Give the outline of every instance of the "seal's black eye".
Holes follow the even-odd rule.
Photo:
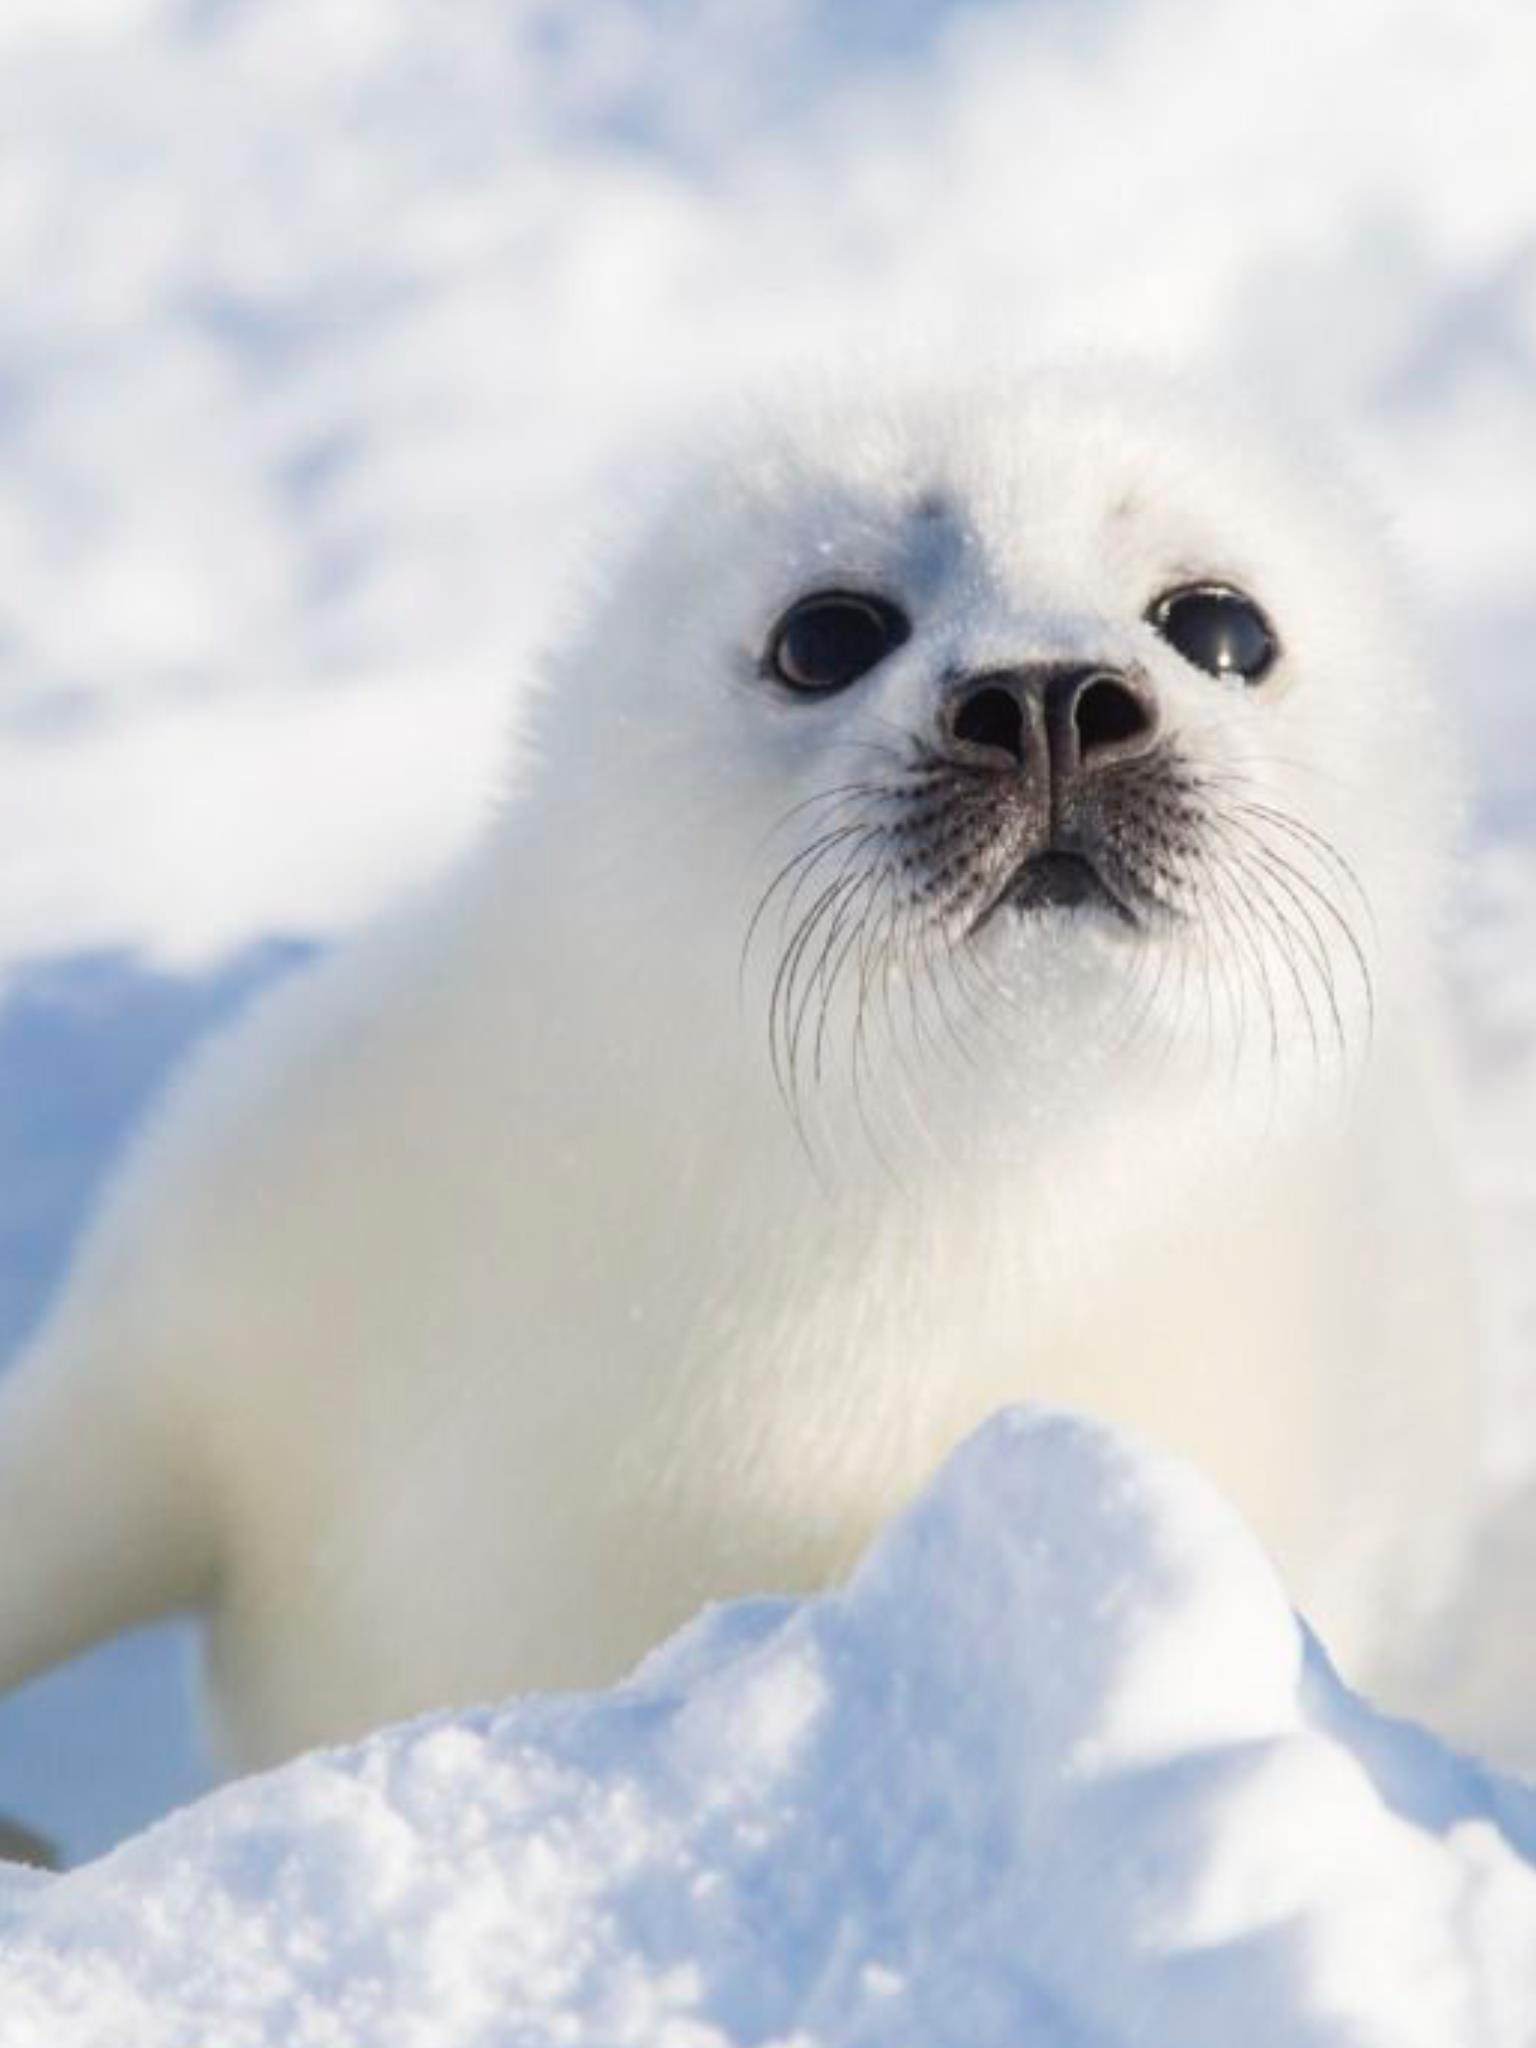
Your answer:
[[[763,662],[765,671],[797,691],[824,695],[842,689],[864,675],[910,636],[910,623],[901,611],[882,598],[848,592],[826,592],[803,598],[784,615],[770,635]]]
[[[1233,676],[1252,686],[1268,672],[1279,654],[1278,642],[1263,612],[1243,592],[1229,585],[1203,584],[1178,587],[1159,596],[1147,614],[1150,623],[1183,657],[1206,672],[1220,677]]]

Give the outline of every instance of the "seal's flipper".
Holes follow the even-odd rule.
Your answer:
[[[0,1864],[20,1865],[39,1870],[58,1870],[61,1866],[58,1851],[50,1841],[26,1827],[0,1815]]]
[[[201,1599],[210,1574],[209,1553],[199,1536],[187,1461],[169,1436],[163,1411],[151,1425],[124,1375],[92,1372],[81,1356],[59,1357],[53,1344],[14,1367],[0,1384],[0,1691],[109,1635]]]

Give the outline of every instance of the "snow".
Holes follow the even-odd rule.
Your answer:
[[[34,1319],[121,1138],[188,1037],[458,850],[498,790],[519,677],[557,624],[582,534],[654,428],[792,357],[910,336],[1037,349],[1082,335],[1233,360],[1333,416],[1398,529],[1480,791],[1456,945],[1490,1298],[1491,1490],[1536,1460],[1529,1363],[1536,1354],[1536,700],[1528,676],[1536,613],[1536,154],[1529,136],[1536,16],[1521,0],[1244,0],[851,0],[832,10],[801,0],[455,0],[9,0],[0,19],[0,276],[0,1216],[0,1328],[10,1345]],[[572,1970],[613,1999],[606,2038],[703,2042],[748,2020],[709,2001],[761,1996],[755,2041],[814,2025],[830,2040],[1019,2040],[1034,1996],[1069,2040],[1497,2043],[1532,2039],[1526,1803],[1346,1700],[1296,1642],[1252,1549],[1191,1483],[1062,1424],[973,1446],[970,1511],[949,1478],[840,1603],[720,1618],[635,1692],[451,1724],[226,1793],[77,1874],[16,1893],[18,2002],[0,2002],[0,2043],[190,2039],[196,1993],[297,2000],[307,1943],[351,2005],[221,2024],[216,2040],[411,2040],[411,1997],[452,1987],[460,2039],[507,2039],[505,2008],[473,2018],[510,1943],[529,1943],[523,1998]],[[0,1703],[0,1805],[92,1856],[197,1787],[174,1632],[121,1643]],[[1025,1523],[1092,1607],[1057,1607],[1050,1665],[1095,1681],[1057,1706],[978,1624],[970,1589],[987,1579],[1044,1630],[1046,1593],[1026,1567]],[[764,1676],[751,1750],[665,1747],[742,1699],[751,1669]],[[1024,1726],[1002,1777],[965,1780],[945,1742]],[[871,1667],[882,1573],[926,1598]],[[760,1863],[726,1853],[753,1786],[774,1799]],[[599,1839],[640,1859],[620,1900],[581,1857]],[[872,1813],[890,1822],[882,1885],[857,1858]],[[934,1574],[962,1555],[942,1603],[910,1552],[927,1528]],[[1199,1514],[1215,1529],[1209,1558],[1168,1556]],[[951,1715],[919,1730],[915,1703],[947,1678]],[[1028,1518],[997,1511],[998,1486],[1042,1493]],[[687,1858],[708,1882],[682,1937]],[[652,1928],[680,1943],[673,1977],[659,1976]],[[293,1917],[274,1917],[263,1887],[284,1872]],[[718,1841],[688,1799],[717,1794]],[[1325,1998],[1374,2000],[1353,2023]]]
[[[1186,2048],[1527,2048],[1536,2031],[1536,1792],[1497,1781],[1413,1730],[1380,1720],[1342,1688],[1286,1603],[1270,1565],[1236,1517],[1191,1470],[1062,1413],[1016,1410],[997,1417],[954,1455],[923,1497],[878,1539],[845,1588],[806,1602],[750,1602],[709,1612],[609,1694],[546,1698],[426,1719],[225,1789],[93,1865],[0,1892],[2,2048],[316,2048],[586,2043],[611,2048],[907,2048],[1114,2048],[1175,2042]]]

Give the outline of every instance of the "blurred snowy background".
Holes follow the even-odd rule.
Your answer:
[[[452,855],[495,795],[511,695],[556,612],[572,551],[637,439],[786,357],[903,337],[1039,349],[1082,336],[1231,361],[1333,415],[1392,516],[1416,574],[1480,779],[1460,954],[1495,1302],[1494,1364],[1536,1352],[1525,1270],[1536,1242],[1536,673],[1536,12],[1523,0],[1243,0],[203,0],[5,0],[0,37],[0,1323],[7,1352],[36,1318],[97,1180],[174,1054],[259,985]],[[0,1803],[87,1854],[195,1787],[178,1630],[152,1630],[0,1704]]]

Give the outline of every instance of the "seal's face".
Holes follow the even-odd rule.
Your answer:
[[[624,761],[611,752],[597,773],[631,782],[648,761],[668,803],[649,846],[678,845],[666,885],[713,899],[693,928],[714,930],[722,891],[735,902],[727,921],[761,990],[775,1068],[797,1104],[813,1079],[859,1066],[878,1037],[906,1042],[908,1072],[946,1042],[968,1055],[996,1039],[1054,1062],[1091,1044],[1123,1065],[1126,1049],[1257,1061],[1270,1073],[1348,1066],[1366,1044],[1401,901],[1414,902],[1435,859],[1443,752],[1362,532],[1348,505],[1225,422],[1152,394],[1059,380],[934,403],[834,409],[699,476],[640,558],[619,601],[631,642],[619,688]]]
[[[1199,863],[1204,812],[1198,775],[1161,736],[1160,700],[1144,668],[1047,660],[946,678],[931,736],[916,736],[892,769],[837,794],[863,798],[862,814],[886,843],[881,855],[931,919],[971,939],[999,912],[1038,915],[1052,909],[1091,907],[1106,911],[1134,930],[1161,915],[1187,914],[1191,864]],[[911,624],[898,604],[875,592],[816,591],[796,601],[771,632],[761,667],[765,678],[802,697],[822,699],[860,683],[910,638]],[[1256,688],[1274,668],[1280,648],[1258,604],[1229,584],[1182,585],[1155,597],[1147,614],[1161,634],[1197,669]]]

